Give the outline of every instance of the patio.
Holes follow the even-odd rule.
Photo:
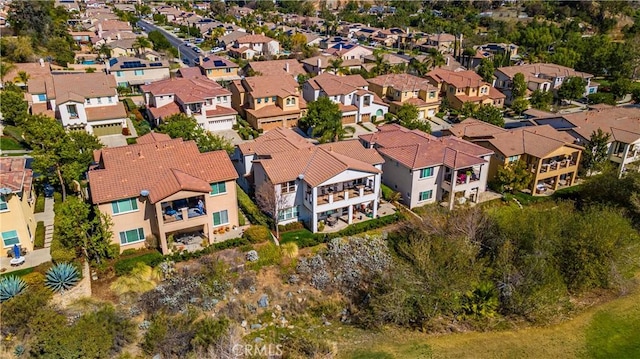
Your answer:
[[[325,220],[325,227],[323,231],[319,231],[319,233],[330,233],[337,232],[349,226],[348,221],[348,216],[347,214],[339,216],[334,215],[331,217],[336,219],[333,225],[328,224],[329,220]],[[386,202],[382,203],[381,201],[378,211],[378,217],[381,217],[395,213],[396,209],[397,208],[390,203]],[[352,220],[352,224],[363,222],[372,219],[372,217],[360,211],[354,211],[353,219]]]

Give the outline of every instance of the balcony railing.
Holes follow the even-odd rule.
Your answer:
[[[571,167],[576,165],[576,161],[572,159],[570,160],[566,160],[551,162],[542,164],[540,169],[540,173],[544,173],[566,168]]]
[[[163,211],[162,215],[163,223],[169,223],[181,221],[206,215],[206,210],[203,199],[202,197],[193,197],[191,198],[183,199],[166,202],[162,204]]]
[[[338,202],[373,194],[375,193],[373,188],[361,185],[350,188],[345,188],[345,191],[332,192],[322,195],[318,195],[317,200],[317,204],[319,205]]]

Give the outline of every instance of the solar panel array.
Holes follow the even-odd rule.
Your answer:
[[[150,63],[149,66],[152,67],[160,67],[164,65],[160,62],[153,62],[155,63]]]
[[[225,67],[227,66],[225,62],[221,60],[214,60],[214,66],[217,67]]]
[[[142,68],[146,67],[146,64],[143,64],[139,61],[125,61],[121,66],[121,68],[126,69],[138,68]]]
[[[118,59],[117,58],[113,58],[109,60],[109,64],[110,66],[114,66],[118,61]]]

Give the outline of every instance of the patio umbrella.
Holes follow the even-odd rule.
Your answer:
[[[20,248],[16,245],[18,244],[14,244],[13,248],[14,258],[19,258],[21,257],[21,253]]]

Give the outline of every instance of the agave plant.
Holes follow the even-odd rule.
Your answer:
[[[53,291],[55,292],[59,292],[73,288],[78,282],[80,278],[78,270],[72,264],[66,263],[60,263],[51,268],[46,272],[45,279],[45,285]]]
[[[16,276],[10,276],[0,279],[0,303],[10,299],[16,296],[22,292],[27,286],[26,282],[22,279]]]

